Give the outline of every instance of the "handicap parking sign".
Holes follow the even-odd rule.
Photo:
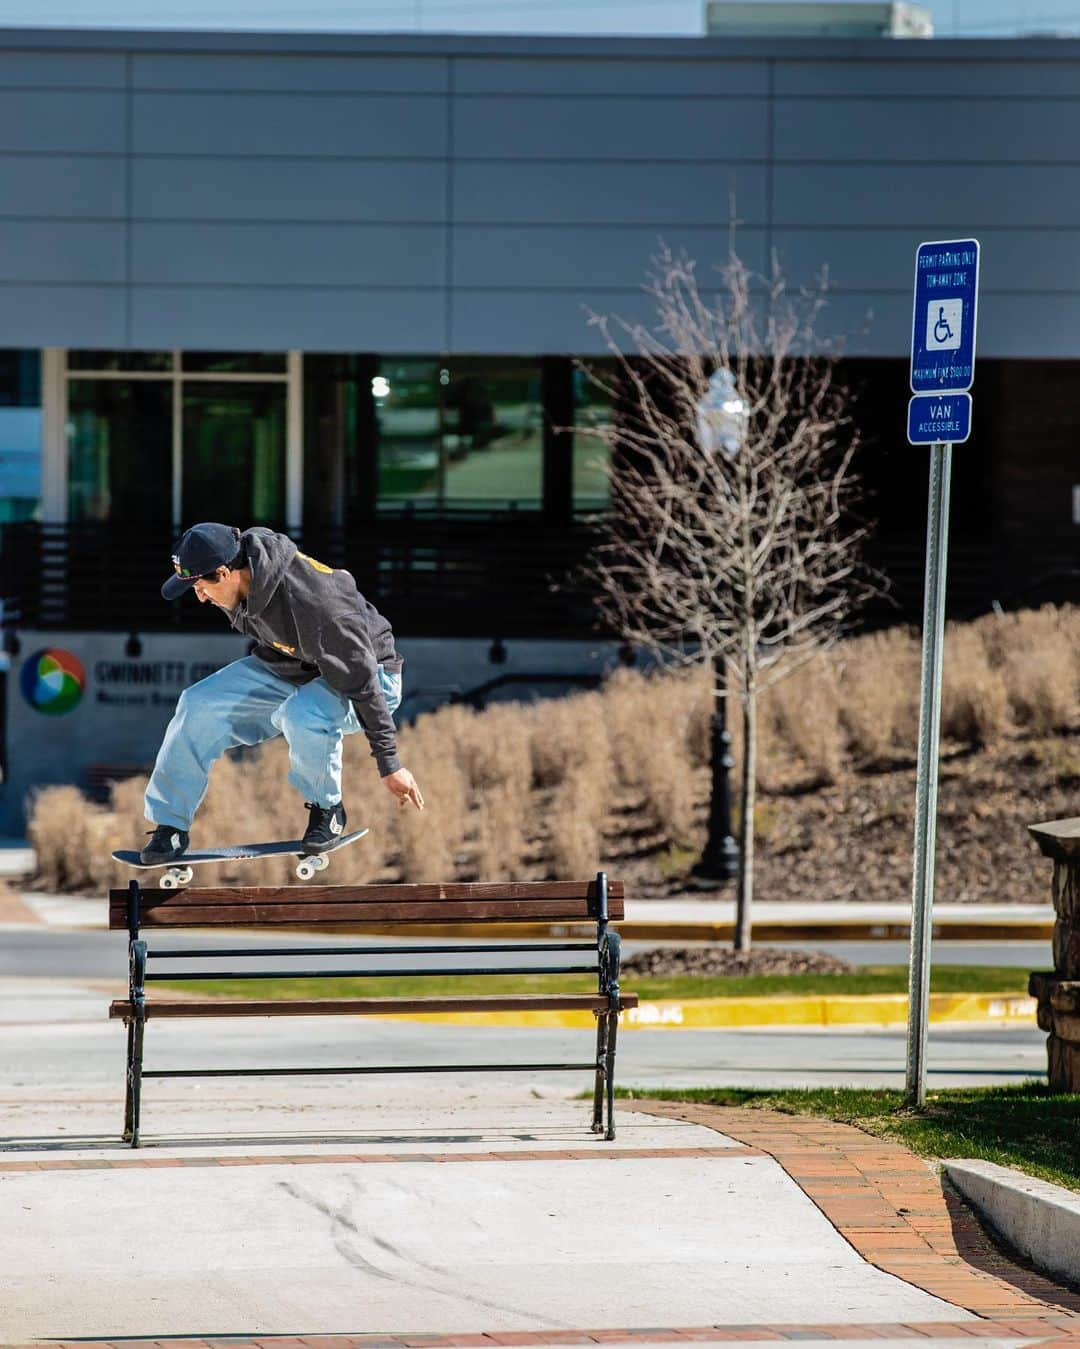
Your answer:
[[[959,299],[945,301],[931,300],[928,306],[926,326],[926,346],[928,351],[939,350],[954,350],[959,348],[961,344],[963,321],[963,301]]]
[[[921,243],[917,249],[910,379],[912,392],[956,392],[970,389],[974,379],[974,367],[980,242],[969,239]]]

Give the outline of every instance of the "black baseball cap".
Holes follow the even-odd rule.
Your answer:
[[[176,546],[172,558],[174,571],[161,588],[162,597],[171,600],[179,598],[203,576],[231,563],[241,550],[239,530],[220,523],[208,522],[197,524],[186,531]]]

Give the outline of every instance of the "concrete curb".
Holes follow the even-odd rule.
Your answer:
[[[858,995],[777,996],[650,1000],[620,1014],[620,1027],[629,1030],[728,1029],[787,1026],[798,1027],[873,1026],[904,1024],[907,1019],[907,996],[903,994]],[[936,994],[930,996],[929,1019],[935,1024],[991,1021],[1035,1024],[1036,1000],[1022,994]],[[593,1025],[592,1012],[552,1011],[386,1014],[373,1019],[494,1027],[583,1028]],[[627,985],[627,991],[633,991],[632,979]]]
[[[943,1169],[950,1182],[983,1216],[991,1228],[1013,1248],[1029,1258],[1039,1269],[1071,1282],[1080,1281],[1080,1195],[1048,1182],[1030,1177],[1015,1170],[982,1160],[954,1159],[943,1161]]]

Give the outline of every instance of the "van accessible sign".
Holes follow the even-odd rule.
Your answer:
[[[923,242],[917,249],[910,376],[911,392],[962,392],[970,389],[974,380],[974,369],[980,246],[977,240]]]
[[[972,398],[968,392],[948,394],[918,394],[910,399],[908,409],[908,440],[910,444],[964,443],[969,437],[971,428]]]

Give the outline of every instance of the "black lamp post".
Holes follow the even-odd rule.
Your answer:
[[[703,888],[710,888],[717,883],[735,879],[739,864],[739,849],[732,832],[730,772],[734,764],[731,752],[731,737],[726,725],[726,697],[716,697],[711,721],[711,762],[712,770],[707,839],[702,855],[691,871],[692,882]],[[725,683],[724,657],[715,655],[713,665],[714,688],[721,689]]]

